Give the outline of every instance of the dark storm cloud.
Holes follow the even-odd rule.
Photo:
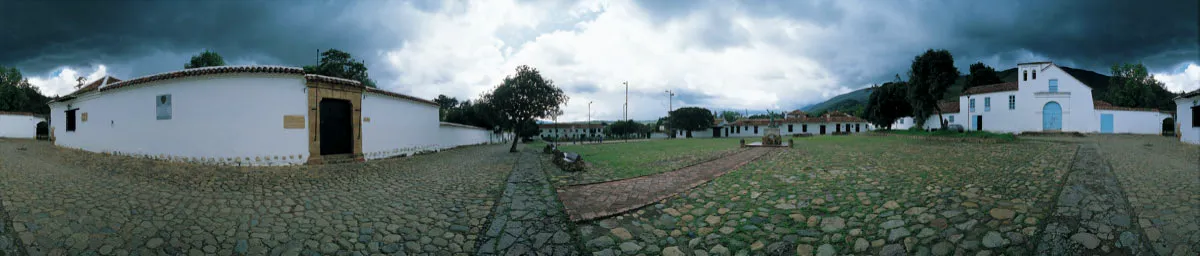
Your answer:
[[[228,63],[245,62],[298,66],[316,62],[317,49],[339,48],[368,61],[368,67],[373,66],[375,52],[383,43],[394,42],[403,31],[389,31],[377,22],[367,22],[342,15],[354,4],[337,1],[303,1],[299,2],[261,1],[5,1],[0,4],[0,32],[0,64],[17,66],[27,72],[47,72],[58,66],[84,66],[97,63],[110,65],[110,69],[127,70],[129,77],[180,69],[188,57],[203,49],[210,49],[223,55]],[[387,31],[390,38],[380,38],[380,31]],[[146,61],[146,56],[156,56],[156,61]]]

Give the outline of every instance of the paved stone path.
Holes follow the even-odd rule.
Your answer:
[[[1047,221],[1037,252],[1042,255],[1090,255],[1115,253],[1127,255],[1143,254],[1149,252],[1141,239],[1142,235],[1133,222],[1133,213],[1111,169],[1098,152],[1098,146],[1094,144],[1085,144],[1080,146],[1065,185],[1060,194],[1053,214]]]
[[[22,246],[15,231],[14,232],[11,220],[5,210],[3,203],[0,203],[0,256],[15,255],[25,255],[25,253],[21,250]],[[3,196],[0,192],[0,202],[3,202]]]
[[[1137,218],[1134,225],[1142,229],[1151,249],[1159,255],[1200,255],[1200,147],[1181,143],[1172,137],[1153,136],[1117,135],[1115,136],[1096,136],[1097,143],[1100,147],[1100,152],[1111,166]]]
[[[558,190],[558,194],[564,205],[571,220],[576,221],[588,220],[617,214],[651,204],[655,202],[680,193],[718,177],[771,151],[771,148],[751,148],[730,156],[668,172],[628,179],[608,182],[566,187]]]
[[[568,229],[569,225],[558,201],[548,182],[544,169],[548,164],[545,158],[530,150],[522,152],[509,177],[501,200],[490,216],[491,221],[481,237],[476,255],[578,255],[578,250]]]

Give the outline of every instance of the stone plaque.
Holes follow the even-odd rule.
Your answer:
[[[363,117],[363,122],[370,122],[371,119],[368,117]]]
[[[302,115],[284,115],[284,129],[305,129],[305,117]]]
[[[156,116],[157,120],[170,120],[172,117],[171,98],[171,94],[165,94],[163,95],[158,95],[156,98]]]
[[[86,122],[88,119],[88,114],[89,113],[85,112],[83,114],[82,112],[80,119],[81,117],[81,122]]]

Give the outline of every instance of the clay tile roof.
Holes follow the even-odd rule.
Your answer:
[[[1010,91],[1014,91],[1018,90],[1018,83],[1014,82],[1007,83],[1003,83],[977,86],[969,88],[964,91],[962,95],[967,95],[988,93],[997,92]]]
[[[230,73],[267,73],[290,74],[304,74],[303,69],[294,67],[274,66],[219,66],[217,67],[208,67],[188,69],[163,73],[140,77],[115,83],[109,83],[109,85],[99,89],[100,91],[104,91],[122,88],[150,82],[177,78]]]
[[[1182,94],[1181,96],[1176,98],[1176,99],[1187,98],[1195,96],[1200,95],[1200,89],[1198,89],[1196,90]]]
[[[387,91],[382,89],[366,87],[367,92],[379,94],[392,97],[414,101],[440,107],[438,104],[430,100],[420,98],[403,94]],[[323,76],[318,76],[319,78],[313,78],[316,79],[334,79],[347,80],[350,82],[358,83],[358,81],[338,78]],[[310,76],[317,76],[315,75],[306,75],[306,79]],[[322,80],[318,80],[316,81],[326,82]]]
[[[803,111],[799,110],[793,110],[793,111],[786,113],[790,116],[803,116],[807,114]]]
[[[359,87],[364,87],[360,81],[328,76],[312,74],[305,74],[306,81],[317,82],[321,82],[335,84],[354,86]]]
[[[960,112],[959,108],[959,104],[958,101],[940,101],[938,104],[939,108],[941,109],[943,113],[958,113]]]
[[[469,125],[442,121],[440,124],[442,126],[450,126],[466,128],[471,128],[475,129],[488,130],[488,129],[476,126]]]
[[[106,83],[111,84],[123,81],[119,79],[111,76],[106,76],[95,80],[81,87],[77,90],[67,95],[76,95],[96,90],[105,83],[105,78],[109,79]]]
[[[27,116],[38,117],[39,115],[29,112],[14,112],[4,111],[0,111],[0,115],[14,115]]]
[[[1170,113],[1172,112],[1149,108],[1141,108],[1125,107],[1115,106],[1110,103],[1100,100],[1093,100],[1094,105],[1094,109],[1101,110],[1110,110],[1133,111],[1138,111],[1155,112]]]

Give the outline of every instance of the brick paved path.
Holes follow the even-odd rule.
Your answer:
[[[1066,255],[1103,254],[1140,255],[1149,253],[1149,248],[1143,243],[1141,231],[1135,226],[1133,213],[1110,167],[1100,155],[1095,144],[1086,144],[1080,146],[1069,174],[1068,179],[1059,197],[1052,217],[1048,219],[1036,253],[1043,255]]]
[[[543,170],[548,164],[544,157],[530,149],[522,152],[509,177],[502,197],[498,205],[489,216],[490,222],[484,234],[479,237],[479,245],[476,255],[578,255],[578,250],[572,241],[567,220]]]
[[[638,208],[669,197],[714,179],[771,151],[771,148],[751,148],[730,156],[668,172],[652,175],[616,181],[565,187],[558,190],[559,197],[572,221],[588,220],[612,215]]]

